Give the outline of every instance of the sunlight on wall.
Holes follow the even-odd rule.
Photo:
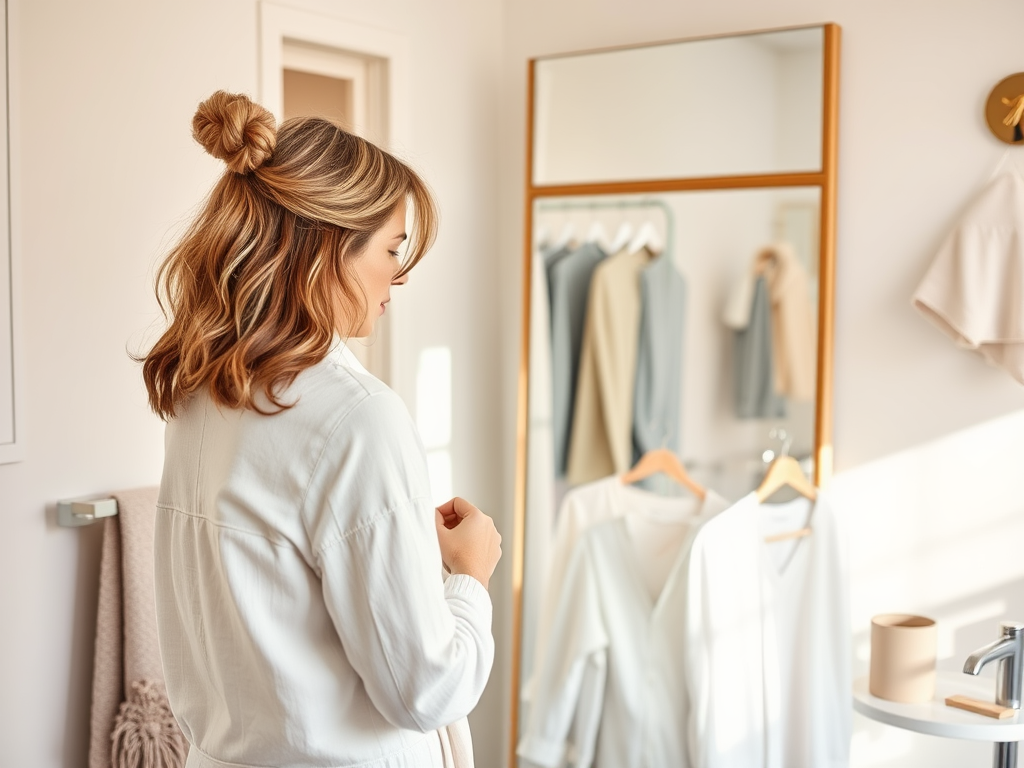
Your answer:
[[[1024,619],[1024,595],[1017,595],[1024,580],[1024,558],[1020,554],[1020,543],[1024,538],[1024,496],[1021,479],[1024,462],[1024,411],[1019,411],[835,475],[829,492],[848,532],[855,678],[867,675],[870,656],[870,619],[878,613],[902,612],[926,615],[938,622],[938,669],[956,673],[971,650],[995,637],[999,620]],[[910,765],[960,765],[989,764],[992,744],[927,736],[895,728],[855,715],[851,755],[852,768],[895,768]]]
[[[419,359],[416,381],[416,416],[417,426],[427,454],[427,463],[434,503],[439,504],[452,497],[452,464],[450,447],[452,434],[452,380],[451,350],[447,347],[430,347],[422,350]]]
[[[841,473],[834,478],[831,494],[849,532],[853,631],[867,630],[872,615],[883,612],[922,611],[980,594],[1024,576],[1024,560],[1019,553],[1019,542],[1024,539],[1024,499],[1020,480],[1024,457],[1024,411],[1017,412]]]

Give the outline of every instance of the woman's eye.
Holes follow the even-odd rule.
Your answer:
[[[397,251],[389,251],[390,255],[396,259],[400,258],[401,254]]]

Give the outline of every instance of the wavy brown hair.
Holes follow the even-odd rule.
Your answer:
[[[337,335],[350,336],[366,312],[366,298],[349,266],[403,201],[411,201],[414,214],[406,254],[397,277],[405,274],[424,256],[436,237],[437,215],[434,199],[421,178],[402,161],[328,120],[314,117],[290,119],[277,128],[272,114],[245,96],[218,91],[200,105],[193,119],[193,136],[210,154],[225,161],[227,168],[191,225],[160,266],[157,276],[157,297],[169,327],[141,360],[151,408],[165,420],[174,416],[178,407],[194,393],[205,388],[218,405],[267,413],[289,407],[279,396],[299,373],[325,358]]]

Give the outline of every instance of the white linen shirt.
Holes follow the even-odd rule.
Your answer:
[[[326,359],[300,374],[282,396],[293,407],[273,415],[218,408],[206,394],[196,394],[167,425],[165,462],[156,522],[156,602],[159,638],[169,701],[190,746],[187,768],[311,767],[418,768],[443,765],[440,729],[465,717],[478,701],[492,666],[491,603],[485,587],[468,575],[453,575],[444,583],[423,448],[405,406],[397,395],[366,372],[340,342]]]
[[[687,563],[686,636],[679,646],[686,663],[689,765],[699,768],[848,768],[852,726],[851,639],[845,541],[838,516],[834,513],[825,492],[819,491],[815,503],[801,497],[781,504],[760,504],[754,491],[701,527],[695,536]],[[803,538],[767,543],[764,536],[795,530],[808,525],[814,532]]]

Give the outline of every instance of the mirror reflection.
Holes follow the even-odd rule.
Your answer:
[[[842,716],[820,723],[807,713],[849,710],[847,615],[841,601],[827,598],[842,592],[830,506],[815,484],[830,471],[828,412],[835,169],[834,113],[837,27],[825,26],[555,57],[534,61],[532,87],[535,123],[528,151],[529,284],[523,458],[519,688],[512,709],[518,766],[769,765],[763,750],[781,750],[782,764],[816,766],[850,740]],[[792,673],[802,652],[837,674],[819,687]],[[825,645],[794,642],[804,636],[831,638]]]
[[[814,402],[817,338],[819,189],[815,187],[665,193],[660,195],[544,199],[536,203],[531,319],[530,400],[527,493],[527,537],[523,591],[523,738],[545,731],[553,714],[544,662],[561,643],[554,625],[560,602],[575,600],[563,571],[584,524],[604,505],[644,506],[674,517],[699,507],[723,509],[757,487],[771,461],[783,452],[800,460],[806,477],[813,477]],[[687,532],[683,526],[642,533],[659,539],[645,555],[645,580],[653,600],[662,592]],[[631,484],[619,479],[645,457],[664,449],[680,459],[690,486],[662,471]]]
[[[534,180],[536,184],[760,174],[817,170],[821,168],[823,47],[822,28],[806,28],[641,47],[545,59],[536,62]]]

